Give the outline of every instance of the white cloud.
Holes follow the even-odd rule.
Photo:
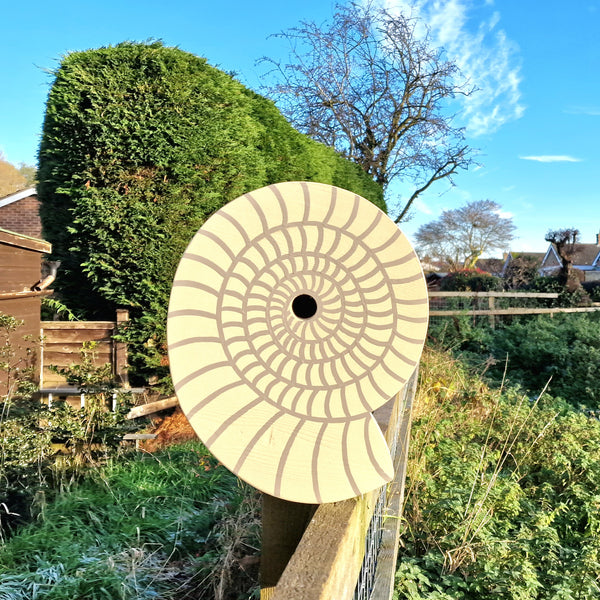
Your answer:
[[[536,156],[521,156],[518,158],[525,160],[535,161],[544,163],[565,162],[581,162],[582,159],[577,158],[566,155],[538,155]]]
[[[495,212],[500,218],[511,219],[515,216],[514,213],[512,213],[508,211],[500,210],[495,211]]]
[[[471,0],[383,0],[389,8],[396,8],[420,18],[428,24],[431,32],[431,39],[434,44],[444,47],[450,60],[455,62],[470,85],[478,90],[466,98],[461,98],[462,110],[460,117],[470,135],[476,136],[492,133],[508,122],[518,119],[524,114],[525,108],[521,101],[520,85],[521,81],[518,48],[499,27],[501,16],[493,7],[492,0],[486,0],[482,3]],[[472,15],[476,8],[484,15],[474,28]]]
[[[416,198],[413,204],[414,209],[421,213],[428,215],[432,215],[433,213],[432,209],[420,198]]]
[[[582,106],[576,106],[568,108],[565,112],[568,114],[571,114],[593,116],[600,116],[600,107]]]

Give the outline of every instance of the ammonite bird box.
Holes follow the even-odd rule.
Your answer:
[[[286,500],[309,503],[331,502],[353,497],[381,486],[393,478],[393,468],[386,442],[370,412],[389,401],[411,375],[420,357],[427,329],[428,309],[426,286],[419,261],[402,232],[380,209],[360,196],[333,186],[306,182],[290,182],[265,187],[235,199],[213,214],[193,238],[180,262],[173,285],[168,316],[168,345],[172,376],[181,407],[202,441],[225,466],[259,490]]]

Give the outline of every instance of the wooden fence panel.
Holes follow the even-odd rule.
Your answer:
[[[95,342],[96,346],[94,350],[95,358],[94,362],[95,366],[111,365],[113,374],[122,384],[127,384],[126,345],[117,342],[113,339],[118,323],[127,320],[127,311],[118,311],[117,321],[87,321],[77,322],[45,321],[41,322],[42,349],[40,388],[45,389],[63,387],[67,384],[66,379],[60,375],[50,370],[51,365],[62,368],[71,366],[81,362],[81,353],[84,343]]]

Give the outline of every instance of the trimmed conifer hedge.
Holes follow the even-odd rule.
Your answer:
[[[39,154],[38,191],[45,239],[53,244],[53,259],[62,261],[55,287],[67,305],[86,319],[112,318],[117,307],[129,307],[131,322],[123,334],[130,345],[132,366],[140,377],[166,370],[164,356],[166,312],[172,279],[179,259],[192,236],[211,213],[238,195],[280,181],[303,180],[332,184],[357,192],[385,210],[382,190],[355,164],[294,130],[271,102],[249,90],[227,74],[207,64],[205,59],[159,43],[129,43],[67,55],[56,71],[48,100]]]

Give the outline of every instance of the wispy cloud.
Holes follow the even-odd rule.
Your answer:
[[[470,85],[475,87],[477,91],[461,100],[463,104],[462,117],[468,133],[474,136],[492,133],[508,122],[519,118],[524,114],[525,108],[521,101],[521,93],[519,87],[521,82],[519,52],[516,45],[499,26],[502,15],[495,10],[491,1],[455,0],[385,0],[386,5],[391,8],[395,7],[424,20],[429,25],[432,42],[444,48],[450,60],[455,62]],[[474,19],[478,19],[478,25],[473,26]],[[472,16],[476,10],[478,16]]]
[[[421,198],[417,198],[414,202],[413,207],[419,212],[428,215],[432,215],[433,211]]]
[[[518,158],[525,160],[535,161],[544,163],[567,162],[580,162],[583,160],[578,158],[566,155],[538,155],[536,156],[521,156]]]
[[[579,115],[596,116],[600,116],[600,107],[596,106],[592,107],[593,106],[575,106],[569,108],[565,110],[566,113],[571,114]]]

